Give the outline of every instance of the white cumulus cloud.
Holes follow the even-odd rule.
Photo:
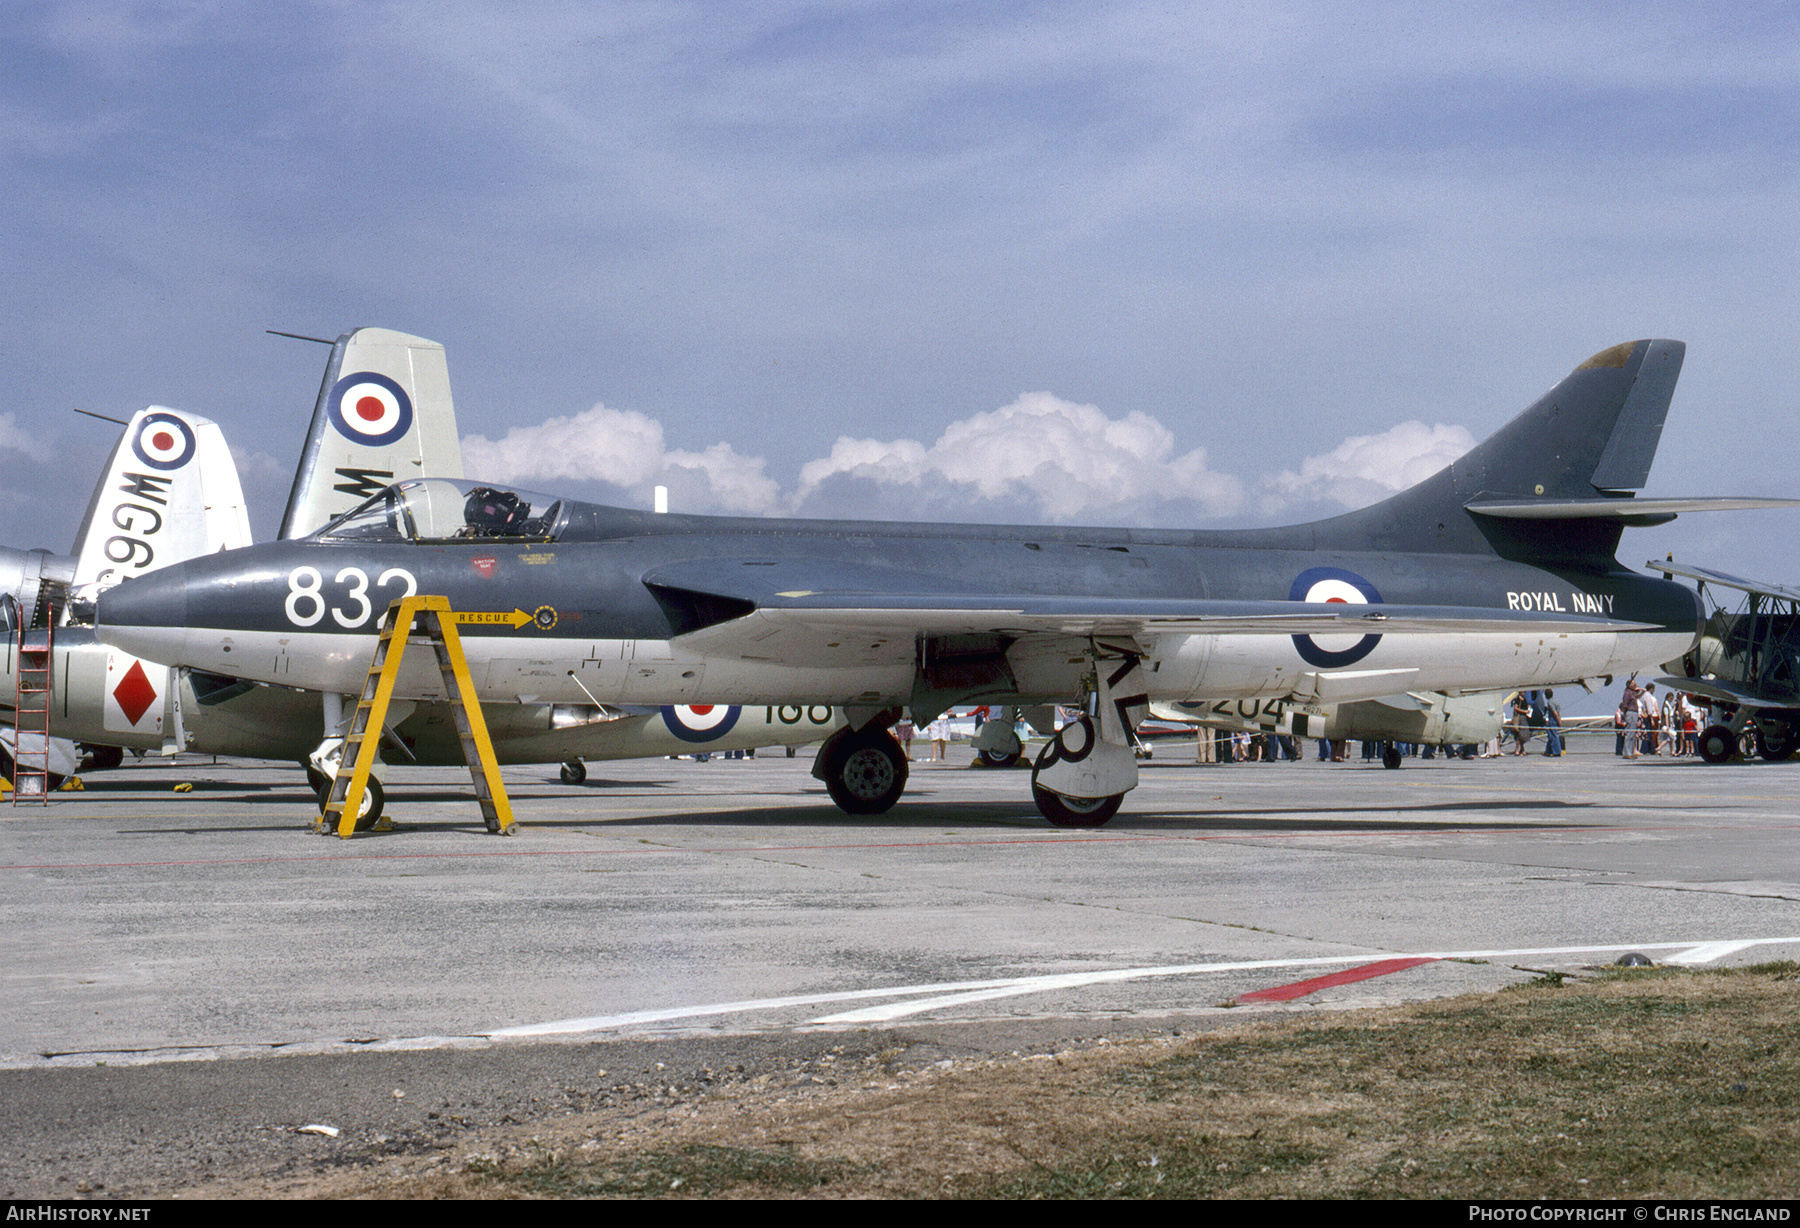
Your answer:
[[[1285,470],[1262,480],[1266,510],[1317,503],[1336,504],[1349,509],[1361,507],[1423,481],[1467,452],[1476,442],[1464,427],[1439,424],[1430,426],[1412,419],[1377,435],[1351,436],[1329,453],[1307,457],[1298,470]]]
[[[1095,406],[1072,403],[1045,391],[1023,394],[1010,405],[952,423],[930,447],[918,441],[839,438],[828,456],[804,464],[793,500],[796,508],[842,514],[854,487],[880,494],[879,505],[891,508],[897,496],[916,491],[921,512],[965,512],[984,504],[995,510],[1015,509],[1055,521],[1126,517],[1174,507],[1188,515],[1217,516],[1237,509],[1243,492],[1236,478],[1210,470],[1204,448],[1177,454],[1174,435],[1156,419],[1134,410],[1114,419]]]
[[[669,485],[674,506],[684,511],[765,514],[780,509],[780,486],[763,472],[764,460],[737,454],[728,443],[717,443],[699,452],[668,449],[661,423],[641,413],[599,405],[570,417],[553,418],[539,425],[513,428],[497,441],[478,435],[463,438],[464,470],[472,477],[548,490],[561,481],[602,482],[629,492],[638,502],[647,505],[655,485]]]

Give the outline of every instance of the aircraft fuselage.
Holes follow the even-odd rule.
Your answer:
[[[1541,685],[1626,671],[1679,656],[1695,644],[1702,612],[1691,589],[1617,568],[1554,570],[1486,555],[1336,550],[1291,544],[1294,530],[1219,532],[936,526],[659,516],[575,503],[564,512],[557,539],[350,540],[328,536],[260,545],[188,562],[130,582],[101,599],[102,637],[130,652],[228,675],[313,690],[360,692],[380,617],[391,600],[415,592],[447,596],[455,610],[494,616],[461,629],[481,699],[517,703],[907,705],[931,656],[1004,658],[1001,671],[964,689],[969,697],[1060,699],[1076,694],[1092,665],[1089,634],[963,634],[949,618],[936,636],[928,597],[941,593],[947,610],[999,593],[1146,601],[1208,599],[1408,604],[1559,613],[1651,624],[1647,631],[1319,635],[1137,633],[1152,698],[1179,700],[1291,695],[1335,702],[1417,689],[1469,690]],[[770,651],[758,652],[758,630],[742,626],[724,643],[714,632],[754,606],[685,596],[666,576],[694,564],[776,584],[786,575],[835,577],[841,603],[854,606],[856,587],[921,594],[918,633],[896,634],[890,619],[845,616],[803,629],[770,628]],[[398,692],[414,698],[442,694],[430,659],[413,653]]]

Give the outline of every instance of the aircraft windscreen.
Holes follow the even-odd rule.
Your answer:
[[[335,540],[374,541],[439,541],[476,538],[552,540],[562,528],[563,508],[561,501],[527,492],[468,482],[426,478],[392,486],[321,530],[319,536]]]

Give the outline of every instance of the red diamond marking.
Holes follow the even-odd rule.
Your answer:
[[[134,661],[114,690],[113,697],[131,724],[135,726],[146,711],[158,698],[156,689],[147,676],[140,661]]]

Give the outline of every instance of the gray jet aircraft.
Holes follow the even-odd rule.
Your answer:
[[[1663,339],[1621,344],[1596,354],[1497,433],[1430,479],[1381,503],[1325,521],[1285,528],[1219,531],[893,524],[650,514],[435,478],[395,485],[311,536],[193,560],[117,586],[99,599],[98,633],[121,649],[234,677],[346,694],[361,691],[382,611],[397,597],[428,592],[490,619],[465,626],[463,640],[483,702],[842,706],[849,725],[821,746],[814,769],[846,812],[881,813],[900,797],[907,770],[888,728],[909,707],[920,722],[956,704],[1057,702],[1092,695],[1089,716],[1066,725],[1035,760],[1033,798],[1053,824],[1092,827],[1108,820],[1137,780],[1129,729],[1148,701],[1274,697],[1333,703],[1424,690],[1456,692],[1556,685],[1676,658],[1695,644],[1702,612],[1691,589],[1629,571],[1614,558],[1624,526],[1664,523],[1682,510],[1791,504],[1795,501],[1640,498],[1686,348]],[[421,657],[400,676],[399,696],[440,696],[435,666]]]

